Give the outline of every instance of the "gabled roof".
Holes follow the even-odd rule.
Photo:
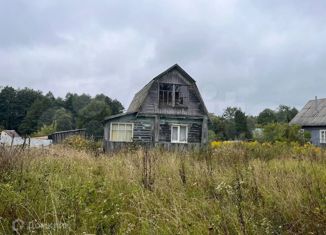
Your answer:
[[[308,102],[300,112],[291,120],[290,124],[296,124],[302,126],[326,126],[326,98],[322,99],[312,100],[310,100]]]
[[[160,74],[155,77],[146,85],[138,92],[135,95],[131,103],[128,108],[127,113],[138,112],[140,111],[141,106],[145,100],[151,88],[155,81],[159,80],[161,78],[165,75],[174,70],[176,70],[182,74],[191,84],[195,84],[196,82],[190,75],[177,64],[175,64]],[[204,110],[205,113],[208,114],[208,112],[201,96],[197,87],[196,88],[196,92],[199,99],[203,106]]]

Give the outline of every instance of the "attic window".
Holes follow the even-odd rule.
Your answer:
[[[159,86],[159,104],[162,105],[167,105],[175,107],[176,106],[184,106],[186,97],[185,96],[186,91],[182,88],[185,88],[185,86],[180,85],[176,84],[166,83],[160,83]]]
[[[159,100],[160,104],[171,105],[172,105],[173,101],[173,84],[164,83],[160,83],[159,90]]]

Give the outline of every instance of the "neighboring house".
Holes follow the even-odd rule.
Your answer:
[[[5,130],[1,132],[0,139],[0,144],[3,144],[9,146],[21,145],[25,144],[26,146],[33,147],[38,147],[49,146],[52,142],[52,141],[47,139],[47,137],[30,138],[26,138],[26,139],[19,136],[19,134],[14,130]]]
[[[169,148],[197,147],[207,143],[208,135],[208,129],[207,125],[208,119],[208,113],[202,98],[196,85],[196,81],[178,65],[176,64],[154,78],[135,95],[126,113],[112,116],[105,119],[104,136],[104,147],[106,151],[109,151],[120,148],[131,142],[145,144],[152,146],[162,145],[164,147]]]
[[[310,100],[298,114],[291,120],[290,124],[300,125],[304,131],[309,131],[311,134],[311,141],[314,145],[321,146],[326,146],[326,99],[319,99],[318,100],[316,96],[315,100]]]

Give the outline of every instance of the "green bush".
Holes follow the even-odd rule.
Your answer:
[[[82,136],[78,135],[74,135],[65,139],[63,142],[64,145],[68,146],[77,150],[96,151],[100,148],[101,148],[102,144],[101,142],[92,140],[93,139],[87,139]]]
[[[256,135],[256,140],[266,142],[271,142],[273,143],[278,141],[279,142],[295,142],[303,144],[309,141],[310,139],[310,135],[308,132],[304,132],[302,131],[300,126],[295,125],[291,125],[284,123],[270,123],[272,124],[264,125],[262,135]]]

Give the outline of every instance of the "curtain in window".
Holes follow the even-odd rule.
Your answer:
[[[110,140],[113,141],[130,142],[132,141],[133,133],[132,128],[132,124],[126,124],[116,123],[112,123],[111,138]]]

